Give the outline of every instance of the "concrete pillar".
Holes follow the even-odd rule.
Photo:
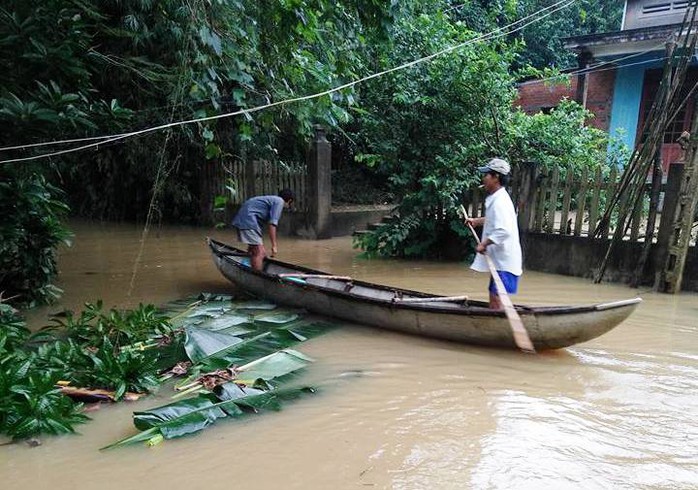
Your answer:
[[[331,144],[326,138],[325,129],[317,124],[315,128],[315,135],[311,147],[308,164],[308,194],[309,198],[308,213],[308,222],[311,235],[316,239],[331,238]]]

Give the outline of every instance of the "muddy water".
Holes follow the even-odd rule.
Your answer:
[[[319,393],[274,413],[237,422],[222,422],[196,436],[170,441],[152,448],[138,446],[100,453],[98,448],[134,432],[130,420],[132,411],[164,404],[167,393],[137,403],[108,407],[91,414],[93,421],[79,428],[80,435],[44,439],[38,449],[16,444],[0,448],[0,480],[4,489],[76,488],[173,490],[183,488],[229,489],[357,489],[690,489],[698,486],[698,294],[660,295],[616,285],[595,285],[586,280],[526,272],[516,301],[535,304],[578,303],[642,296],[645,301],[629,320],[601,338],[572,348],[536,356],[429,340],[349,324],[299,347],[316,360],[306,376],[321,389]],[[230,287],[213,266],[203,240],[207,229],[167,228],[151,231],[141,248],[141,230],[131,226],[75,224],[76,244],[60,255],[61,285],[66,291],[60,306],[78,310],[83,302],[103,298],[106,306],[131,307],[141,302],[162,303],[203,291],[230,291]],[[487,277],[470,272],[464,264],[358,260],[347,237],[317,242],[282,239],[278,258],[352,277],[432,292],[484,299]],[[35,326],[45,321],[46,310],[31,315]],[[230,232],[212,232],[220,238],[231,239]]]

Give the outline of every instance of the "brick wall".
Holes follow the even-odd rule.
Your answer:
[[[587,90],[587,109],[596,115],[590,122],[590,125],[602,130],[607,131],[610,126],[611,109],[615,82],[616,70],[601,71],[589,74]]]
[[[577,76],[571,76],[571,83],[551,85],[540,82],[525,82],[519,85],[517,98],[514,104],[530,115],[556,106],[564,98],[574,100],[576,96],[577,84]],[[615,79],[615,70],[607,70],[588,74],[587,95],[587,109],[596,115],[588,122],[592,126],[604,130],[609,130],[611,108]]]

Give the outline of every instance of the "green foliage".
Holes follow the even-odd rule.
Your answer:
[[[4,170],[0,173],[0,213],[4,214],[0,226],[0,292],[14,304],[29,305],[48,303],[57,298],[61,291],[51,283],[57,274],[56,251],[59,244],[69,245],[71,234],[62,222],[69,209],[63,202],[64,196],[60,190],[46,181],[44,177],[38,174],[26,174]]]
[[[30,335],[21,317],[13,310],[6,305],[0,304],[0,433],[6,434],[16,439],[29,437],[40,433],[57,434],[72,432],[75,424],[84,422],[87,418],[81,414],[81,406],[61,394],[55,383],[61,379],[58,371],[39,368],[37,364],[39,357],[28,344]]]
[[[0,427],[3,433],[7,434],[16,439],[21,439],[43,433],[48,434],[70,433],[74,431],[73,426],[86,421],[87,417],[80,413],[82,407],[63,395],[56,386],[57,377],[56,373],[33,370],[22,370],[26,365],[18,365],[9,360],[2,360],[0,364]],[[19,371],[14,370],[19,367]]]
[[[168,335],[173,333],[166,317],[152,305],[140,305],[135,310],[123,311],[112,309],[108,312],[102,312],[103,305],[100,300],[95,304],[87,303],[84,309],[76,319],[72,311],[65,311],[53,317],[53,326],[44,331],[49,332],[64,332],[71,338],[81,343],[96,347],[100,347],[106,342],[117,348],[123,345],[146,341],[154,335]]]
[[[7,130],[0,134],[1,147],[50,140],[117,134],[172,121],[211,116],[323,91],[358,77],[363,72],[362,46],[380,42],[392,14],[390,6],[376,0],[352,1],[260,2],[256,0],[187,2],[182,0],[151,1],[15,0],[0,9],[0,62],[6,68],[0,76],[0,122]],[[148,137],[102,146],[99,152],[56,157],[61,180],[76,214],[102,218],[143,219],[150,209],[155,218],[194,221],[205,208],[214,208],[209,196],[200,196],[200,177],[225,160],[264,158],[303,162],[307,138],[316,122],[335,128],[349,119],[346,107],[354,102],[352,88],[337,95],[281,106],[275,109],[162,131]]]
[[[365,85],[360,92],[364,110],[357,111],[357,158],[388,177],[390,192],[401,197],[396,218],[373,231],[355,238],[355,245],[369,256],[428,257],[453,256],[452,250],[461,248],[461,258],[472,253],[468,232],[454,210],[465,191],[481,179],[475,172],[476,165],[494,156],[506,158],[513,164],[532,161],[546,168],[572,169],[576,172],[606,164],[609,141],[606,133],[584,124],[592,115],[574,102],[564,101],[550,113],[530,116],[512,108],[515,92],[512,66],[521,47],[518,43],[508,44],[491,42],[474,44]],[[394,43],[380,58],[385,67],[397,65],[473,38],[476,33],[465,30],[453,12],[444,15],[438,8],[439,2],[422,2],[419,10],[398,20],[393,36]],[[485,24],[503,22],[511,17],[511,8],[519,3],[498,4],[500,15],[487,16]],[[622,152],[615,150],[612,154],[615,162]]]
[[[178,340],[165,318],[152,305],[142,306],[130,312],[109,311],[103,313],[100,304],[89,305],[77,319],[69,311],[51,327],[31,335],[20,317],[9,306],[0,304],[0,432],[19,439],[41,434],[56,434],[73,432],[75,425],[89,420],[81,412],[83,407],[61,393],[58,382],[69,383],[73,386],[113,391],[115,400],[121,399],[127,391],[142,393],[153,391],[159,384],[158,374],[162,367],[158,361],[167,354],[168,349],[176,348]],[[154,349],[161,343],[167,343],[169,347]]]
[[[552,66],[564,68],[576,65],[574,53],[564,49],[562,39],[570,36],[616,31],[620,29],[624,5],[623,0],[577,0],[558,11],[508,35],[509,42],[520,44],[523,49],[519,50],[514,66],[518,68],[530,65],[540,68]],[[455,19],[463,22],[472,29],[484,32],[507,25],[517,19],[521,19],[555,3],[547,0],[503,0],[498,1],[480,0],[465,2],[450,0],[452,7],[448,14]]]
[[[490,155],[500,153],[503,146],[503,132],[509,119],[510,107],[516,92],[508,68],[514,52],[505,45],[492,42],[468,44],[448,54],[368,83],[361,88],[360,96],[365,110],[357,113],[358,131],[353,137],[357,144],[359,157],[388,177],[390,192],[401,197],[397,219],[376,232],[357,238],[357,244],[369,254],[404,256],[442,256],[444,243],[466,234],[463,225],[453,217],[462,192],[479,179],[474,170],[475,164]],[[420,10],[404,16],[396,24],[393,44],[380,55],[381,68],[394,66],[473,39],[477,34],[452,21],[439,10],[439,2],[421,3]]]
[[[311,359],[287,347],[328,331],[329,324],[302,319],[301,312],[276,310],[276,305],[258,301],[231,301],[230,297],[203,295],[196,303],[180,302],[169,307],[167,316],[150,305],[141,305],[132,311],[102,310],[102,303],[88,304],[79,316],[67,311],[54,319],[54,324],[32,335],[15,309],[0,302],[0,433],[19,439],[42,434],[56,434],[74,432],[74,426],[87,420],[80,405],[62,393],[61,386],[106,390],[116,402],[130,392],[145,393],[153,391],[174,374],[189,374],[184,384],[195,380],[195,390],[204,392],[200,400],[209,405],[223,401],[231,401],[221,413],[235,416],[264,409],[278,409],[280,401],[297,397],[305,388],[276,389],[291,380],[291,375],[309,364]],[[196,414],[201,404],[185,400],[175,410],[178,420],[158,424],[158,433],[168,438],[201,429],[214,419],[201,426],[201,416]],[[221,372],[233,373],[237,385],[224,388],[217,380]],[[203,378],[214,379],[213,386],[204,390]],[[189,370],[177,371],[176,366],[189,364]],[[179,419],[194,404],[193,412]],[[170,374],[160,375],[165,370],[170,370]],[[205,402],[210,395],[214,402]]]
[[[276,309],[276,305],[267,302],[247,301],[230,301],[216,296],[196,303],[179,313],[172,321],[183,327],[187,334],[185,346],[189,363],[185,378],[174,386],[180,392],[172,398],[188,397],[160,407],[134,413],[134,424],[140,432],[108,446],[110,448],[140,442],[151,444],[201,431],[222,418],[236,418],[269,410],[280,410],[282,404],[314,390],[304,386],[290,386],[293,375],[310,364],[313,360],[288,347],[328,331],[331,325],[321,322],[309,321],[302,317],[302,312]]]
[[[574,53],[563,48],[563,38],[580,35],[616,31],[620,29],[624,5],[623,0],[579,0],[558,12],[528,26],[524,30],[512,35],[515,39],[521,40],[524,44],[525,48],[518,57],[517,63],[521,66],[528,64],[538,67],[555,66],[562,68],[571,67],[577,67]],[[526,16],[550,4],[551,2],[536,0],[518,1],[518,17]]]
[[[534,115],[528,115],[519,110],[513,112],[506,134],[506,155],[514,162],[531,161],[547,169],[558,168],[563,171],[570,167],[579,172],[583,168],[593,168],[606,163],[609,140],[607,133],[584,123],[594,115],[573,101],[563,100],[557,107],[547,114],[541,112]]]
[[[46,369],[62,371],[65,380],[76,386],[87,386],[115,390],[117,400],[127,391],[143,393],[151,391],[157,387],[157,374],[160,368],[159,359],[161,351],[146,351],[141,347],[154,337],[172,339],[176,336],[167,319],[152,305],[140,305],[136,309],[124,312],[112,309],[108,312],[102,312],[102,303],[92,304],[88,303],[79,317],[75,318],[72,312],[68,311],[54,318],[54,325],[40,332],[45,343],[39,348],[40,358],[37,362]]]
[[[0,330],[0,358],[4,358],[12,352],[24,345],[30,335],[30,331],[26,327],[21,317],[17,315],[16,310],[8,305],[0,302],[0,324],[2,327]]]

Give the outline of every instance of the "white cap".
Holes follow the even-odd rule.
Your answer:
[[[484,166],[478,167],[478,172],[485,173],[493,171],[503,175],[508,175],[510,171],[510,166],[508,162],[502,159],[497,158],[493,158]]]

